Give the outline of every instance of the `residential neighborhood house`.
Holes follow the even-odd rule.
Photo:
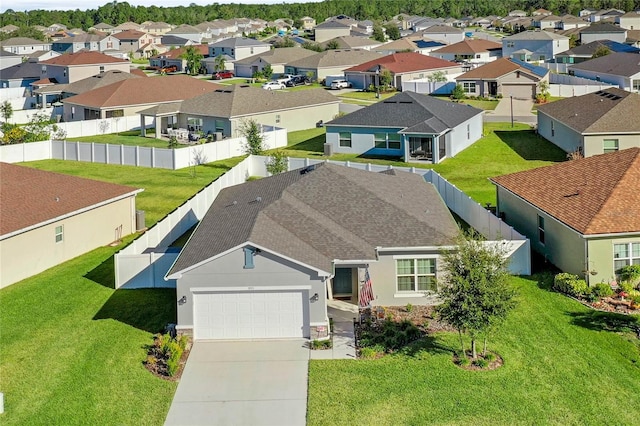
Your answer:
[[[547,62],[553,59],[557,53],[563,52],[569,49],[569,37],[547,31],[525,31],[502,38],[502,56],[506,58],[515,58],[527,61],[538,61]]]
[[[441,272],[440,252],[444,248],[452,246],[458,233],[457,225],[435,188],[418,175],[402,172],[376,173],[324,163],[223,189],[213,203],[165,277],[177,280],[177,330],[192,335],[196,339],[299,338],[322,338],[328,336],[327,300],[339,299],[357,303],[360,284],[368,273],[375,286],[374,305],[434,304],[438,277]]]
[[[482,110],[466,105],[454,103],[409,91],[405,91],[385,100],[338,118],[326,123],[326,143],[331,144],[333,152],[399,157],[404,161],[415,161],[435,163],[454,156],[481,138],[483,129]]]
[[[0,216],[0,289],[92,250],[116,241],[136,231],[136,209],[135,196],[143,190],[130,187],[103,182],[6,163],[0,163]]]
[[[632,213],[640,210],[640,148],[631,148],[497,177],[490,179],[497,187],[498,213],[505,221],[530,239],[532,248],[542,255],[544,259],[564,271],[584,277],[592,285],[601,282],[610,283],[614,281],[620,268],[627,265],[640,264],[640,215]]]
[[[357,49],[353,50],[349,49],[344,50],[340,49],[336,50],[329,50],[288,62],[285,67],[285,73],[305,75],[311,79],[320,82],[330,76],[342,76],[345,70],[368,61],[382,58],[383,56],[377,53],[366,50]]]
[[[569,66],[568,69],[569,74],[614,85],[624,90],[640,93],[640,55],[636,53],[630,53],[616,52],[608,55]]]

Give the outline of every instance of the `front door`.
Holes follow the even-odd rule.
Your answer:
[[[492,96],[497,96],[497,82],[489,82],[489,95]]]
[[[333,280],[333,294],[334,298],[351,298],[352,294],[352,268],[337,268]]]

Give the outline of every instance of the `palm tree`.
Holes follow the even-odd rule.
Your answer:
[[[196,75],[199,73],[201,66],[201,60],[203,59],[203,55],[196,48],[192,46],[186,46],[184,53],[180,56],[186,60],[186,65],[188,69],[190,75]]]
[[[226,62],[224,57],[225,56],[221,54],[217,56],[216,55],[214,62],[214,70],[217,72],[221,71],[225,71],[226,67]]]

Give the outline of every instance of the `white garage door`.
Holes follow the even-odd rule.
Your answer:
[[[194,338],[199,340],[208,339],[286,338],[300,338],[305,337],[305,322],[303,306],[303,297],[307,291],[257,291],[194,293]]]

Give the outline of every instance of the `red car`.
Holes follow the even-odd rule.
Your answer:
[[[228,78],[232,78],[234,77],[234,73],[229,71],[224,71],[222,72],[217,72],[213,74],[212,79],[217,80],[225,79]]]

